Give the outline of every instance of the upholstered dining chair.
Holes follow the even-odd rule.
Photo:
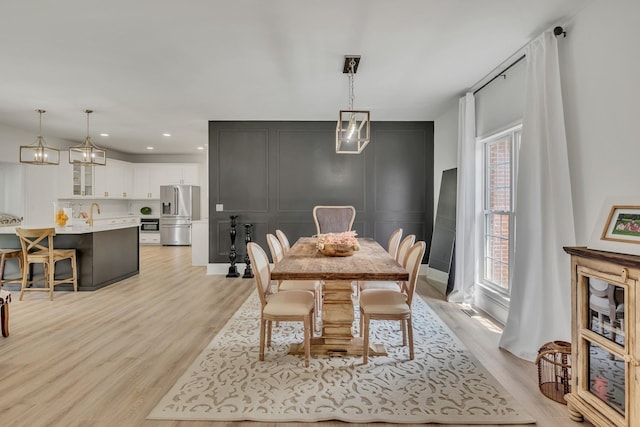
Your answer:
[[[399,290],[405,292],[405,282],[387,281],[359,281],[359,291],[366,289],[380,289]],[[411,234],[406,236],[405,236],[399,244],[397,253],[396,260],[401,266],[406,267],[406,258],[408,251],[415,243],[415,235]]]
[[[391,235],[388,242],[387,249],[388,253],[395,259],[397,259],[397,255],[400,243],[402,238],[403,230],[402,228],[397,228],[399,229],[394,230]]]
[[[411,306],[417,280],[419,268],[426,249],[425,241],[419,241],[412,246],[408,253],[406,267],[409,272],[409,279],[406,284],[407,289],[406,293],[400,291],[379,289],[363,290],[360,295],[360,330],[363,337],[363,364],[368,364],[369,342],[369,325],[371,320],[399,320],[401,325],[403,345],[407,345],[408,336],[409,354],[410,361],[414,359],[414,352],[412,318]]]
[[[255,280],[261,304],[260,327],[260,339],[259,360],[264,361],[265,340],[269,348],[271,344],[272,322],[281,322],[298,321],[303,323],[304,327],[305,366],[309,367],[311,337],[314,326],[314,312],[315,302],[313,293],[305,290],[290,290],[285,292],[269,293],[271,277],[269,261],[266,252],[255,242],[248,242],[247,249],[255,274]]]
[[[313,216],[317,231],[317,234],[336,233],[351,231],[355,218],[356,213],[354,206],[315,206],[313,209]]]
[[[286,254],[290,248],[290,243],[285,233],[281,230],[277,229],[275,232],[276,236],[278,239],[282,247],[284,253]]]
[[[283,280],[278,282],[278,291],[299,290],[304,290],[314,292],[316,307],[315,305],[316,315],[320,314],[322,303],[322,283],[318,280]],[[267,243],[270,251],[274,266],[278,264],[282,259],[284,255],[283,249],[278,238],[269,232],[266,236]]]
[[[53,295],[54,287],[63,283],[72,283],[74,292],[77,292],[77,274],[76,249],[55,249],[53,239],[55,232],[55,228],[32,229],[16,228],[16,234],[18,235],[22,249],[22,278],[21,289],[19,300],[22,300],[25,291],[45,291],[49,292],[50,300],[53,300]],[[66,277],[61,279],[55,279],[55,267],[56,263],[65,259],[70,259],[72,273],[70,277]],[[43,279],[38,280],[33,278],[29,279],[30,264],[43,264],[44,274]],[[34,287],[31,285],[40,281],[44,281],[44,287]],[[44,245],[45,240],[48,243]]]

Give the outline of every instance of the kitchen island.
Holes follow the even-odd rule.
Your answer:
[[[77,250],[78,278],[78,291],[93,291],[135,275],[139,274],[139,230],[137,222],[124,224],[107,224],[103,225],[56,228],[56,235],[53,240],[55,248],[72,248]],[[0,248],[20,248],[20,243],[15,231],[15,227],[0,227]],[[20,273],[17,258],[8,261],[5,267],[5,278],[19,277]],[[65,261],[56,262],[56,277],[69,277],[71,270],[70,261]],[[72,284],[64,284],[56,286],[56,290],[73,290]],[[20,284],[5,284],[4,288],[10,290],[20,290]],[[37,275],[42,274],[41,265],[35,265],[33,273]]]

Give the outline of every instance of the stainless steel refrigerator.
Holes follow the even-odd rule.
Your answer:
[[[161,214],[160,219],[160,235],[161,245],[191,245],[191,221],[200,219],[200,187],[188,185],[168,185],[160,187]]]

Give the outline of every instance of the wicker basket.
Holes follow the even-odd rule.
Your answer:
[[[352,245],[336,244],[323,243],[321,248],[318,249],[323,255],[327,256],[342,257],[349,256],[353,255],[357,248]]]
[[[564,341],[553,341],[545,344],[539,349],[536,361],[538,369],[538,381],[541,392],[547,397],[559,403],[567,404],[563,396],[571,391],[571,344]]]

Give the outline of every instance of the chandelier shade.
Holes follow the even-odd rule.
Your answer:
[[[46,145],[42,136],[42,114],[46,112],[46,110],[38,109],[34,111],[39,112],[39,132],[38,136],[33,144],[26,146],[20,146],[20,163],[36,165],[59,165],[59,150],[49,147]]]
[[[102,166],[106,165],[106,150],[96,146],[91,141],[89,129],[89,116],[93,111],[89,109],[83,110],[87,115],[87,135],[83,143],[69,148],[69,163],[76,165],[97,165]]]
[[[370,111],[346,110],[340,110],[338,122],[336,130],[336,153],[343,154],[360,154],[369,142],[370,138]]]
[[[339,117],[336,128],[336,153],[341,154],[360,154],[370,141],[370,111],[364,110],[355,110],[353,106],[354,102],[354,76],[357,70],[360,60],[360,56],[345,56],[345,60],[342,72],[348,74],[349,82],[349,91],[348,110],[339,110]]]

